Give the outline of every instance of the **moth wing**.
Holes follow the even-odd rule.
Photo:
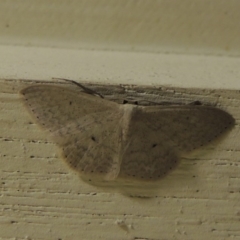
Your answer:
[[[91,95],[85,93],[76,88],[72,89],[56,86],[31,86],[21,91],[28,109],[37,122],[44,128],[50,131],[55,142],[62,148],[64,159],[70,167],[82,174],[99,175],[109,179],[115,179],[120,171],[119,154],[121,135],[121,121],[122,113],[119,109],[119,105],[101,98]]]
[[[46,129],[52,132],[60,129],[58,128],[64,127],[69,124],[85,116],[90,114],[116,110],[117,104],[84,92],[79,88],[69,88],[58,86],[48,85],[50,86],[42,85],[34,85],[36,86],[31,86],[24,89],[20,92],[23,96],[25,105],[26,105],[30,112],[39,124]]]
[[[106,180],[113,180],[118,176],[120,169],[120,165],[121,163],[119,157],[121,146],[121,134],[122,136],[121,119],[122,115],[121,112],[103,112],[95,114],[87,115],[80,120],[56,132],[55,139],[62,148],[63,156],[69,166],[73,169],[93,180],[94,177],[99,178],[103,178]],[[58,136],[65,136],[64,141]]]
[[[123,177],[132,177],[140,179],[157,179],[163,176],[177,165],[182,153],[191,151],[210,142],[234,125],[234,120],[232,116],[222,110],[211,107],[201,106],[190,106],[148,107],[142,107],[138,109],[132,117],[129,127],[129,130],[125,149],[122,161],[120,176]]]

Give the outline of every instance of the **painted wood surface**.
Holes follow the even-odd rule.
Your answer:
[[[158,192],[153,198],[133,198],[114,191],[108,191],[85,183],[63,163],[58,154],[58,148],[49,138],[48,134],[34,124],[22,103],[18,93],[20,89],[31,84],[36,84],[36,81],[12,80],[0,80],[0,109],[1,113],[0,128],[0,146],[1,196],[0,200],[1,208],[0,218],[1,224],[0,239],[149,239],[238,239],[240,235],[239,227],[240,205],[240,193],[239,136],[240,98],[239,91],[191,89],[163,87],[119,86],[86,85],[100,92],[109,99],[123,99],[131,97],[135,99],[149,99],[157,101],[172,99],[188,102],[198,100],[207,103],[214,104],[232,114],[236,120],[236,126],[219,141],[205,147],[195,156],[182,160],[180,166],[160,182]],[[55,79],[54,84],[66,84],[65,82],[57,83]]]

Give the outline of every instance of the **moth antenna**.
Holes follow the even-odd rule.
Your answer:
[[[86,87],[79,83],[73,80],[62,78],[52,78],[55,79],[62,80],[73,83],[74,84],[83,89],[85,93],[92,95],[96,95],[102,98],[104,98],[100,93],[96,92],[96,91]]]

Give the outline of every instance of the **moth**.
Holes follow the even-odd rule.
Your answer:
[[[96,179],[106,181],[113,181],[117,179],[122,179],[142,181],[155,181],[165,176],[168,172],[176,167],[182,155],[190,152],[212,141],[234,125],[235,119],[225,111],[214,107],[201,105],[166,105],[142,106],[131,104],[120,104],[105,99],[99,94],[73,81],[75,87],[68,88],[63,86],[47,85],[32,85],[20,91],[27,108],[37,123],[49,132],[53,140],[61,149],[63,158],[70,168],[78,172],[82,176],[90,180]]]

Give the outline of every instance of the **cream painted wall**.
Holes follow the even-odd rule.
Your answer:
[[[107,0],[69,1],[62,0],[52,1],[11,1],[3,0],[0,4],[0,45],[1,63],[0,78],[13,78],[42,79],[49,80],[53,77],[65,77],[77,80],[117,83],[170,85],[174,86],[189,87],[227,88],[234,89],[239,88],[239,79],[240,75],[239,64],[240,29],[239,0],[226,1],[222,0],[197,0],[171,1],[163,0],[155,1],[125,0],[116,2]]]
[[[153,0],[149,1],[139,0],[123,0],[119,1],[99,0],[53,0],[50,2],[47,0],[34,0],[16,1],[2,0],[0,4],[0,30],[1,34],[0,43],[5,44],[31,46],[40,46],[60,48],[87,49],[105,49],[110,50],[158,52],[167,53],[222,55],[239,56],[240,50],[239,45],[240,19],[239,10],[240,4],[238,0],[171,0]]]

